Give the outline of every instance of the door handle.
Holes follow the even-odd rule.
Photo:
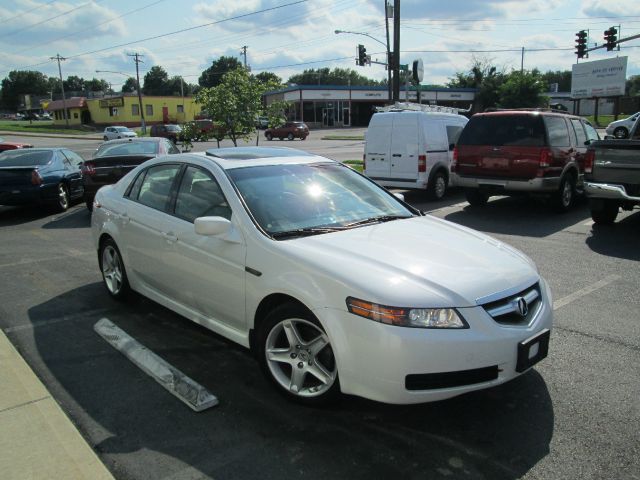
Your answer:
[[[177,242],[178,238],[173,232],[163,232],[162,235],[165,240],[169,243],[172,244],[176,242]]]
[[[121,221],[125,224],[129,223],[130,219],[130,217],[125,213],[119,215]]]
[[[401,154],[392,154],[392,157],[400,157],[403,155]]]

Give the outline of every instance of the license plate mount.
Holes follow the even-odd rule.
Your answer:
[[[518,373],[522,373],[536,364],[547,356],[548,352],[550,336],[550,329],[545,329],[535,335],[523,341],[518,343],[518,349],[516,370]]]

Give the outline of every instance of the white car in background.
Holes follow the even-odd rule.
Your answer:
[[[123,300],[133,290],[196,322],[254,351],[267,377],[285,395],[302,403],[317,404],[334,398],[340,391],[387,403],[406,404],[438,400],[501,384],[522,374],[547,355],[552,321],[552,302],[549,287],[527,255],[482,233],[421,213],[364,176],[338,162],[293,149],[252,147],[208,150],[207,154],[177,154],[146,161],[115,184],[101,188],[96,195],[92,219],[92,233],[105,286],[112,297]]]
[[[606,128],[606,134],[621,139],[627,138],[635,122],[640,116],[640,112],[637,113],[627,118],[615,121],[610,123]]]
[[[124,126],[112,126],[110,127],[106,127],[103,133],[103,140],[106,141],[115,139],[128,138],[133,138],[137,137],[137,133]]]

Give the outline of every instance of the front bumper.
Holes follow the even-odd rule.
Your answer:
[[[457,174],[453,174],[453,184],[459,187],[485,189],[494,191],[539,193],[540,192],[554,192],[558,190],[560,185],[561,177],[538,177],[526,180],[501,179],[497,178],[488,178],[468,177]]]
[[[473,391],[500,385],[520,375],[518,368],[518,344],[552,327],[552,309],[550,292],[545,282],[541,280],[543,302],[537,314],[528,326],[507,326],[496,323],[481,306],[458,309],[471,328],[462,330],[443,330],[396,327],[379,323],[336,309],[319,309],[314,312],[324,325],[335,353],[343,393],[356,395],[377,401],[393,404],[410,404],[442,400]],[[432,388],[419,383],[426,378],[427,382],[439,376],[430,374],[446,374],[444,383]],[[458,381],[453,388],[445,384],[452,378],[463,378],[463,385]],[[496,372],[490,379],[485,381],[482,376],[489,371]]]
[[[585,182],[585,192],[588,197],[593,198],[609,199],[614,200],[637,202],[640,202],[640,197],[628,195],[625,190],[624,186],[601,183]]]

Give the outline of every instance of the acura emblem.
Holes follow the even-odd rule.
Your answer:
[[[526,300],[522,297],[518,297],[516,300],[516,304],[518,313],[523,317],[525,317],[528,313],[528,305]]]

